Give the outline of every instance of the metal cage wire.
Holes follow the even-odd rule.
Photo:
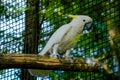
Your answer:
[[[119,26],[120,16],[120,5],[119,7],[120,1],[110,0],[102,1],[104,0],[86,0],[82,1],[76,0],[77,1],[69,0],[70,1],[62,0],[53,0],[55,1],[49,0],[2,0],[4,1],[0,1],[0,53],[10,53],[8,54],[16,53],[39,53],[43,48],[50,37],[60,26],[67,23],[71,21],[66,15],[71,14],[84,15],[88,15],[93,18],[92,31],[88,35],[85,31],[84,33],[80,38],[77,44],[74,49],[72,49],[70,54],[74,56],[74,57],[91,58],[98,58],[103,56],[103,54],[106,58],[105,61],[106,61],[109,68],[113,71],[112,76],[112,78],[107,74],[105,70],[101,68],[99,72],[77,72],[70,70],[72,71],[60,71],[56,70],[51,72],[47,78],[43,78],[46,80],[109,80],[113,78],[115,79],[118,75],[118,63],[116,57],[117,56],[111,56],[112,53],[110,45],[109,38],[110,38],[108,33],[109,29],[109,27],[114,27]],[[29,78],[32,77],[26,73],[24,69],[3,69],[5,70],[0,70],[0,80],[25,80],[25,78],[27,78],[26,80],[42,80],[42,78],[40,77]],[[37,41],[36,44],[32,42]],[[25,73],[27,77],[24,77]],[[101,63],[103,62],[101,59]],[[33,46],[35,47],[30,47]]]

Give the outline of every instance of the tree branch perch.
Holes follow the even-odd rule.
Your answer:
[[[40,69],[47,70],[45,69],[50,70],[62,70],[77,71],[98,71],[99,69],[99,67],[98,62],[93,62],[96,64],[94,65],[90,65],[86,63],[87,58],[86,60],[86,58],[81,58],[75,59],[71,64],[71,60],[61,59],[52,58],[44,56],[42,56],[34,54],[0,54],[0,69],[13,68],[18,68],[33,69]],[[92,62],[92,59],[91,60]]]

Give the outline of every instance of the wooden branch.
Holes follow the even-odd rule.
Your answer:
[[[47,70],[45,69],[50,70],[67,70],[71,71],[69,70],[74,71],[98,71],[99,69],[98,62],[95,61],[94,63],[95,63],[94,65],[88,64],[86,63],[88,59],[90,63],[91,60],[91,64],[93,60],[91,59],[79,58],[72,61],[74,62],[71,62],[71,59],[65,60],[67,59],[61,59],[51,58],[44,56],[37,55],[33,54],[0,54],[0,69],[13,68],[18,68],[33,69],[40,69]]]

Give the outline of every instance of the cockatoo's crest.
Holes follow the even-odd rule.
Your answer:
[[[60,27],[55,31],[46,44],[46,45],[43,50],[38,54],[41,55],[47,55],[48,51],[49,52],[51,57],[51,55],[53,56],[57,54],[61,56],[63,56],[67,59],[69,56],[69,55],[71,48],[74,48],[79,38],[83,31],[83,30],[90,29],[90,27],[92,23],[92,18],[88,17],[90,16],[80,15],[70,15],[68,16],[74,19],[71,22]],[[49,70],[45,72],[46,71],[42,70],[35,72],[35,70],[30,70],[29,68],[29,73],[30,71],[31,75],[42,76],[48,76],[49,72]],[[48,74],[45,73],[47,72]],[[37,74],[34,74],[35,73]]]

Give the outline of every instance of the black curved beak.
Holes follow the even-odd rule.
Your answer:
[[[91,28],[92,22],[87,22],[89,23],[86,23],[83,30],[90,30]]]

